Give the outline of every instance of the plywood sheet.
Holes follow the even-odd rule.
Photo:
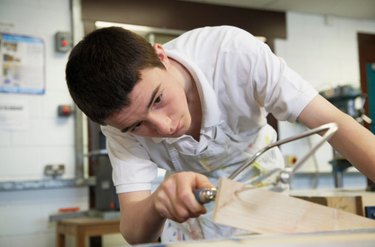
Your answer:
[[[332,231],[350,229],[375,228],[375,220],[373,220],[350,213],[337,209],[328,207],[279,193],[270,191],[266,189],[246,189],[244,184],[225,179],[220,180],[213,217],[214,222],[225,225],[247,230],[258,233],[284,233],[307,232]]]

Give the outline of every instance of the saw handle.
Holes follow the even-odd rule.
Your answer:
[[[214,200],[215,200],[216,195],[216,191],[217,191],[215,187],[211,188],[209,188],[197,189],[193,191],[193,193],[197,201],[201,204],[205,204],[210,202]]]

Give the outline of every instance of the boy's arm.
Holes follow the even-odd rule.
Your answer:
[[[162,231],[165,219],[156,213],[153,206],[149,202],[151,199],[150,195],[151,195],[150,191],[140,191],[136,192],[122,193],[118,195],[119,199],[121,216],[120,219],[120,231],[126,241],[130,244],[144,243],[151,242],[156,242]],[[148,234],[145,233],[148,231]]]
[[[338,130],[330,140],[330,144],[354,166],[366,176],[373,181],[375,181],[375,135],[368,130],[356,121],[350,116],[344,113],[337,108],[321,96],[317,95],[306,107],[301,113],[297,120],[310,128],[314,128],[326,123],[333,122],[338,123]]]
[[[191,172],[180,172],[170,176],[160,184],[157,190],[153,194],[149,191],[143,191],[123,193],[119,194],[120,209],[121,213],[120,230],[126,241],[130,244],[134,244],[156,242],[160,236],[166,219],[168,218],[177,222],[183,222],[192,217],[197,217],[202,214],[206,213],[206,209],[200,204],[196,200],[193,193],[193,189],[205,188],[209,188],[213,187],[208,178],[200,174]]]

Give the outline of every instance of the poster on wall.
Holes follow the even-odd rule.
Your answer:
[[[45,94],[45,57],[44,50],[45,52],[44,42],[41,38],[23,35],[4,33],[0,33],[0,65],[1,69],[0,78],[0,93],[7,93],[38,94]]]

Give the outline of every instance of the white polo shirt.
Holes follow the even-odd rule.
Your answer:
[[[247,148],[250,155],[268,143],[275,140],[276,136],[267,126],[266,117],[269,111],[278,119],[294,122],[306,105],[317,95],[317,91],[297,74],[289,68],[283,60],[272,53],[269,47],[244,30],[229,26],[199,28],[185,33],[179,37],[163,46],[168,56],[185,66],[194,78],[201,98],[203,117],[200,142],[195,141],[192,137],[184,135],[179,138],[155,138],[149,139],[136,136],[130,133],[124,133],[110,126],[103,126],[102,130],[107,138],[107,147],[113,170],[113,178],[117,193],[145,190],[150,190],[152,181],[157,177],[157,167],[172,171],[196,171],[214,178],[229,175],[238,164],[244,161],[244,157],[240,159],[236,153]],[[276,159],[263,166],[269,169],[278,165]],[[226,169],[221,168],[226,165]]]

